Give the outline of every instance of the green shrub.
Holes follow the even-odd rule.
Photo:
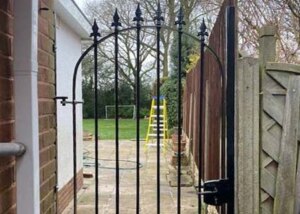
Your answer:
[[[177,126],[178,126],[178,83],[178,79],[175,77],[170,77],[165,81],[161,87],[161,93],[165,98],[167,102],[168,124],[170,129],[171,128]]]
[[[147,108],[141,108],[140,111],[140,118],[142,118],[149,117],[150,110]]]

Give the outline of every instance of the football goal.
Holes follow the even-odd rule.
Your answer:
[[[119,117],[122,118],[130,118],[135,119],[136,117],[136,106],[134,105],[119,105]],[[106,105],[105,108],[105,113],[106,119],[116,118],[115,117],[115,105]]]

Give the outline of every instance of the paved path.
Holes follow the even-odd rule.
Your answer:
[[[136,156],[135,141],[120,141],[120,167],[124,169],[120,171],[120,214],[132,214],[136,213],[136,175],[135,164]],[[100,155],[99,181],[100,185],[99,206],[100,213],[107,214],[115,213],[115,195],[116,191],[115,186],[115,146],[114,141],[99,141]],[[140,199],[141,205],[141,209],[140,213],[147,214],[157,214],[156,205],[156,147],[150,147],[145,151],[141,146],[141,162],[142,166],[140,175],[141,193]],[[164,155],[162,151],[161,160],[161,214],[171,214],[176,213],[177,197],[177,188],[169,186],[166,176],[168,172],[168,167],[169,155]],[[95,184],[94,177],[90,179],[84,179],[84,188],[78,193],[78,213],[86,214],[95,213],[94,197],[95,191]],[[189,214],[197,213],[197,198],[193,187],[182,187],[182,214]],[[94,144],[91,142],[85,142],[84,145],[85,150],[84,155],[85,156],[84,163],[85,163],[84,172],[90,172],[94,174]],[[72,213],[71,203],[70,207],[66,209],[65,214]]]

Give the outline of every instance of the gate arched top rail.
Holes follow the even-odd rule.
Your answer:
[[[92,44],[84,51],[78,60],[75,66],[73,76],[73,91],[72,102],[74,103],[76,99],[76,82],[78,70],[79,66],[88,53],[92,50],[95,44]],[[224,79],[224,71],[223,66],[219,57],[216,53],[213,48],[206,44],[204,44],[208,51],[213,55],[217,62],[219,67],[220,75],[221,73],[221,78]],[[96,44],[97,46],[104,42],[106,40],[112,37],[117,33],[113,32],[99,39]],[[201,43],[201,40],[196,36],[184,31],[182,31],[183,34],[191,38],[200,43]],[[132,27],[125,28],[118,31],[119,34],[125,32],[127,32],[132,30],[136,30],[139,28],[136,26],[130,26]],[[161,28],[170,30],[178,32],[180,30],[165,25],[161,25]],[[144,26],[140,26],[140,28],[149,29],[154,29],[158,27],[155,25],[146,25]]]

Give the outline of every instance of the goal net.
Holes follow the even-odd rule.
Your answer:
[[[135,119],[136,117],[136,106],[134,105],[120,105],[118,106],[119,114],[119,118],[128,118]],[[106,119],[110,119],[115,118],[115,105],[106,105],[105,108],[105,113]]]

